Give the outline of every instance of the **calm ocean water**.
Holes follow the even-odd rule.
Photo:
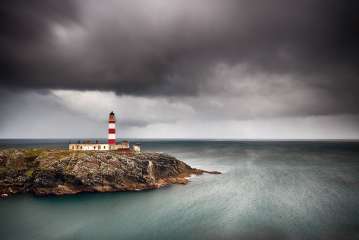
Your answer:
[[[188,185],[177,185],[151,191],[97,194],[81,194],[73,196],[37,198],[27,194],[0,200],[0,239],[155,239],[326,239],[359,239],[359,142],[261,141],[189,141],[179,140],[163,141],[149,140],[145,141],[135,140],[142,144],[143,150],[165,152],[173,155],[194,167],[222,171],[223,175],[206,175],[193,177]],[[66,147],[68,140],[0,140],[0,147]]]

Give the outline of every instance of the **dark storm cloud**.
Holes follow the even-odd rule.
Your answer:
[[[225,64],[229,66],[245,65],[249,73],[284,74],[304,83],[310,88],[322,90],[336,102],[334,107],[323,102],[323,109],[310,110],[309,113],[328,114],[332,111],[357,112],[359,99],[358,81],[359,71],[359,61],[358,2],[354,0],[343,1],[333,0],[271,0],[183,1],[86,1],[13,1],[3,2],[1,8],[1,44],[0,69],[1,87],[11,89],[47,89],[112,90],[119,94],[159,96],[195,96],[217,91],[207,86],[214,67],[218,64]],[[274,86],[267,91],[276,91]],[[236,77],[241,82],[241,76]]]

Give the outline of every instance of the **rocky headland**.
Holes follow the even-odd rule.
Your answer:
[[[219,174],[219,172],[211,172],[199,169],[192,168],[183,162],[167,154],[146,152],[138,153],[133,152],[129,153],[123,153],[115,151],[73,151],[53,149],[5,149],[0,151],[0,195],[4,197],[12,194],[28,192],[38,195],[57,195],[74,194],[82,192],[101,192],[132,191],[150,189],[154,189],[171,184],[187,184],[189,176],[193,174],[197,175],[205,173]]]

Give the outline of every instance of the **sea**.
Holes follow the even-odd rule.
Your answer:
[[[117,239],[185,240],[198,239],[261,239],[265,240],[278,239],[359,239],[359,141],[283,141],[235,140],[131,139],[131,143],[140,143],[143,151],[168,153],[196,168],[220,171],[221,175],[206,174],[192,177],[187,185],[174,185],[155,190],[132,192],[102,193],[85,193],[71,196],[51,197],[35,197],[30,194],[16,195],[0,200],[0,239],[37,239],[41,240],[64,239]],[[62,139],[15,139],[9,140],[1,139],[0,148],[17,147],[29,147],[66,148],[70,140]]]

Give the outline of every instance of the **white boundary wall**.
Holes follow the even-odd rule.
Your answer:
[[[119,144],[69,144],[69,150],[76,151],[104,151],[113,150],[130,149],[130,146],[128,142],[123,142]],[[132,148],[136,151],[139,152],[140,150],[139,145],[137,149]]]
[[[69,144],[69,150],[78,151],[106,151],[110,150],[110,148],[109,144]]]

